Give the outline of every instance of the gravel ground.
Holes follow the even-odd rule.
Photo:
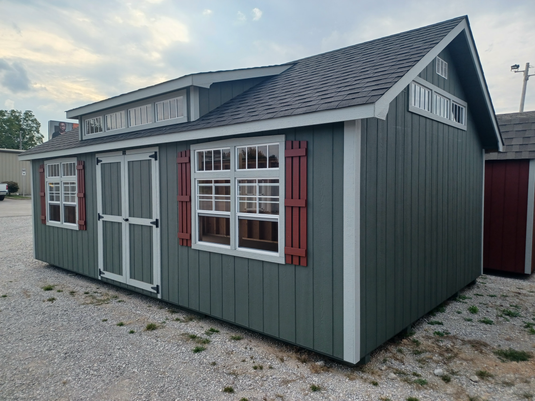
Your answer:
[[[371,362],[363,367],[348,367],[326,358],[220,322],[176,309],[171,305],[131,293],[33,260],[31,217],[6,217],[0,219],[0,394],[1,400],[86,400],[174,400],[297,400],[301,399],[362,400],[461,400],[531,400],[535,394],[535,359],[511,363],[494,352],[511,349],[533,353],[535,345],[535,276],[513,278],[485,275],[478,279],[476,284],[463,290],[460,297],[447,303],[415,324],[413,333],[410,337],[394,339],[372,354]],[[156,330],[146,330],[148,323],[154,323]]]

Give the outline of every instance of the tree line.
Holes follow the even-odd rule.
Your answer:
[[[0,110],[0,148],[15,149],[19,149],[26,150],[34,147],[39,144],[43,143],[43,136],[40,132],[41,125],[34,115],[32,111],[28,110],[23,112],[18,110]]]

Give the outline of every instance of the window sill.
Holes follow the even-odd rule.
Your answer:
[[[79,229],[77,224],[71,224],[55,222],[51,221],[47,221],[46,225],[49,226],[54,227],[61,228],[78,231]]]
[[[253,249],[247,248],[230,249],[230,247],[216,244],[212,244],[205,242],[198,242],[191,245],[193,249],[232,256],[245,258],[280,264],[285,264],[285,256],[277,253]]]

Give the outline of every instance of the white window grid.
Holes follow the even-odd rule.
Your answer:
[[[128,110],[128,118],[130,127],[148,124],[153,122],[152,104],[147,104],[129,109]]]
[[[236,165],[238,170],[255,170],[274,169],[278,169],[280,164],[279,149],[279,144],[275,143],[268,144],[243,146],[238,146],[236,149]],[[270,159],[270,155],[277,155],[277,162],[275,163]]]
[[[436,73],[440,76],[446,79],[448,78],[448,63],[439,57],[437,56],[435,61],[436,67]]]
[[[431,97],[432,91],[429,89],[415,82],[411,82],[412,100],[412,106],[430,112],[431,110]]]
[[[184,116],[184,99],[183,95],[178,97],[158,102],[155,103],[156,111],[156,121],[163,121],[171,119],[175,119],[180,118]]]
[[[45,164],[46,175],[45,179],[47,207],[47,222],[48,224],[77,229],[77,225],[72,223],[65,222],[65,206],[75,207],[75,216],[78,212],[77,197],[76,166],[76,161],[66,161],[50,162]],[[59,220],[51,220],[50,209],[51,204],[59,207],[60,215]]]
[[[199,150],[195,151],[195,166],[196,172],[211,171],[230,171],[230,165],[231,151],[229,146],[225,148]]]
[[[103,117],[100,116],[96,117],[90,118],[85,121],[86,123],[86,134],[93,134],[103,132],[103,127],[102,118]]]
[[[457,103],[452,101],[452,105],[451,110],[452,110],[451,117],[452,120],[460,124],[466,125],[466,108],[463,106]]]
[[[119,129],[126,128],[126,112],[123,110],[120,111],[112,113],[106,115],[106,131],[110,131]]]
[[[434,114],[438,115],[438,116],[446,119],[450,119],[451,104],[451,100],[437,93],[434,93],[434,105],[433,110],[434,108]]]

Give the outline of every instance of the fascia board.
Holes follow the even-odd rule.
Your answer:
[[[483,90],[489,116],[494,127],[494,131],[500,151],[503,149],[503,143],[500,134],[493,107],[488,90],[471,32],[466,19],[464,19],[447,35],[394,85],[375,103],[375,117],[385,120],[388,112],[389,106],[396,96],[416,78],[422,70],[424,70],[460,33],[464,31],[466,35],[472,56],[472,59],[476,67],[480,86]]]
[[[280,74],[292,66],[292,63],[287,65],[264,67],[260,67],[248,69],[216,72],[195,74],[186,76],[145,88],[107,99],[84,106],[66,111],[66,117],[70,119],[75,119],[80,117],[80,116],[144,99],[193,86],[209,88],[213,83],[272,76]]]
[[[331,123],[369,118],[374,117],[374,104],[367,104],[347,108],[323,111],[295,116],[289,116],[252,122],[187,131],[118,141],[48,152],[19,156],[19,160],[30,160],[105,151],[135,147],[193,140],[214,139],[227,136],[243,134],[253,134],[261,132]]]

